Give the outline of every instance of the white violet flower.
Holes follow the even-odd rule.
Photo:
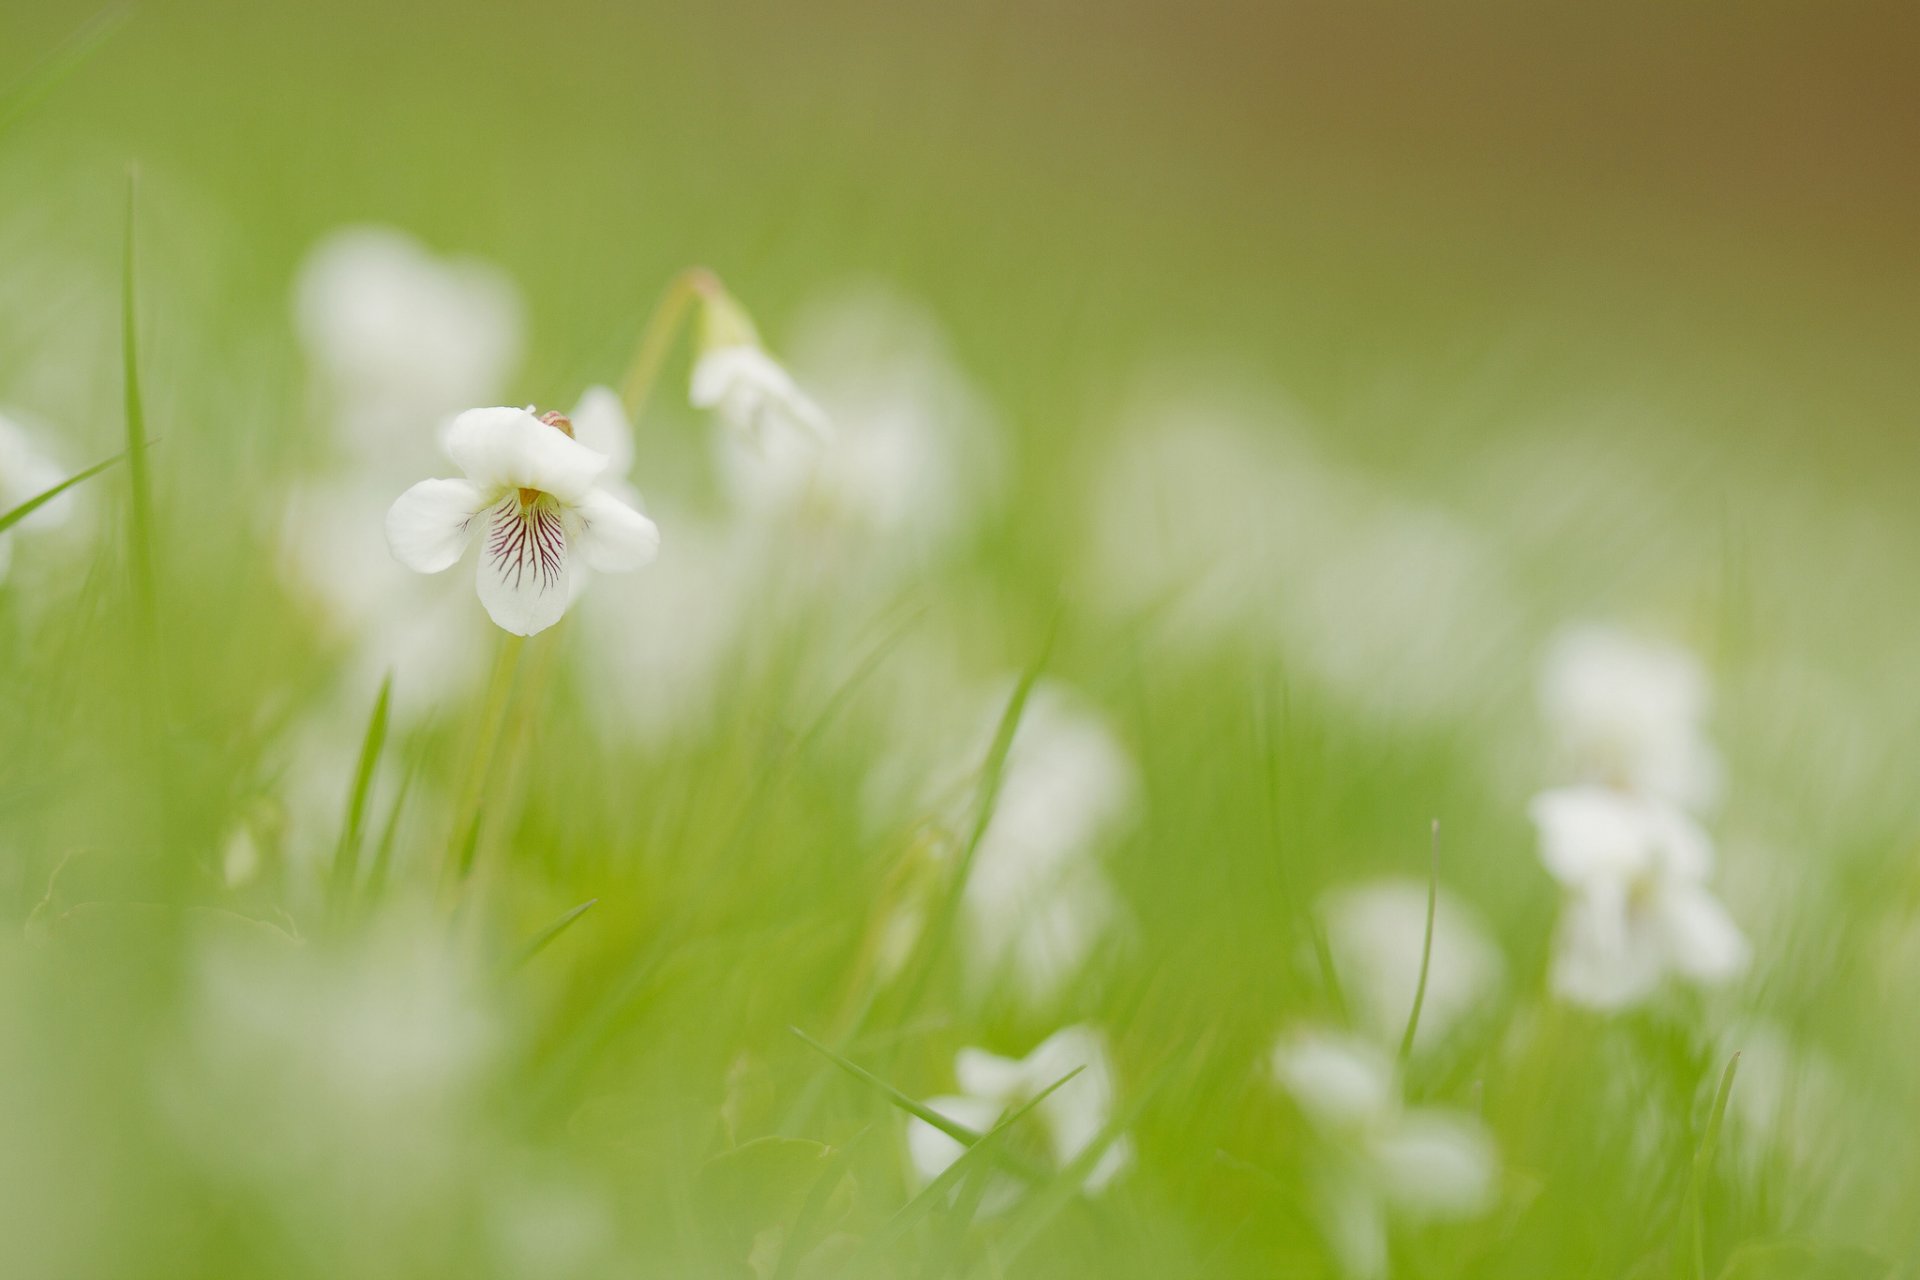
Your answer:
[[[1540,700],[1556,752],[1576,780],[1610,785],[1702,812],[1717,798],[1722,765],[1702,729],[1708,705],[1708,682],[1697,658],[1684,650],[1601,625],[1580,625],[1565,629],[1553,642],[1541,676]]]
[[[1324,1163],[1319,1172],[1318,1195],[1329,1242],[1349,1274],[1367,1280],[1387,1274],[1389,1215],[1413,1221],[1471,1218],[1488,1210],[1496,1199],[1499,1161],[1492,1139],[1478,1119],[1455,1109],[1405,1106],[1396,1067],[1384,1051],[1361,1039],[1328,1032],[1304,1031],[1283,1037],[1272,1052],[1271,1075],[1293,1098],[1324,1144]]]
[[[817,443],[829,434],[828,416],[798,386],[787,370],[767,353],[747,312],[714,280],[702,292],[700,350],[691,377],[690,401],[696,408],[713,410],[752,447],[758,449],[791,436]]]
[[[1087,1151],[1109,1126],[1115,1103],[1116,1083],[1103,1036],[1087,1025],[1072,1025],[1051,1035],[1023,1059],[1004,1058],[976,1048],[962,1049],[955,1058],[955,1074],[961,1094],[928,1100],[930,1109],[982,1133],[1073,1071],[1080,1072],[1047,1097],[1021,1123],[1037,1123],[1057,1166],[1066,1166]],[[907,1137],[911,1167],[922,1185],[934,1180],[963,1154],[965,1147],[951,1136],[916,1118],[908,1122]],[[1099,1194],[1134,1162],[1131,1142],[1123,1133],[1108,1144],[1087,1173],[1082,1188],[1087,1194]],[[989,1197],[1004,1208],[1007,1194]]]
[[[1621,1009],[1645,999],[1670,974],[1699,985],[1720,985],[1738,976],[1747,965],[1750,950],[1742,934],[1706,886],[1714,864],[1709,836],[1686,815],[1665,803],[1598,786],[1577,786],[1547,791],[1534,799],[1530,811],[1540,834],[1542,862],[1568,893],[1552,974],[1553,987],[1563,998],[1597,1009]]]
[[[577,554],[593,569],[610,572],[632,571],[650,562],[658,552],[659,534],[654,523],[601,484],[611,459],[574,439],[572,423],[560,414],[504,407],[469,410],[455,419],[446,436],[445,449],[465,478],[424,480],[401,495],[387,515],[387,536],[396,559],[420,573],[438,573],[452,566],[477,535],[481,545],[477,577],[478,595],[492,619],[506,631],[529,636],[558,622],[568,605],[572,559]]]
[[[1406,1027],[1424,967],[1427,975],[1414,1048],[1434,1047],[1496,995],[1504,981],[1505,959],[1474,911],[1442,888],[1436,897],[1430,952],[1427,946],[1428,884],[1411,878],[1397,877],[1344,886],[1323,896],[1319,911],[1326,924],[1326,941],[1343,991],[1358,1027],[1379,1044],[1397,1044]]]
[[[295,289],[295,320],[303,348],[349,435],[375,458],[389,458],[417,421],[436,421],[468,405],[487,402],[504,390],[503,379],[518,362],[522,344],[522,303],[513,282],[494,266],[470,258],[439,258],[406,232],[382,226],[354,226],[333,231],[312,248],[301,267]]]
[[[700,356],[693,372],[690,397],[694,407],[713,410],[755,447],[764,447],[770,439],[792,437],[820,439],[828,432],[828,420],[823,410],[800,389],[788,371],[757,345],[740,344],[709,349]]]

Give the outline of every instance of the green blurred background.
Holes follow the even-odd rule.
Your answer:
[[[803,301],[845,278],[879,277],[927,303],[1006,422],[1012,489],[963,570],[927,589],[990,666],[1022,668],[1057,615],[1055,664],[1117,717],[1142,766],[1152,820],[1118,852],[1116,874],[1141,919],[1141,955],[1094,1000],[1134,1074],[1162,1081],[1140,1123],[1144,1169],[1123,1209],[1075,1207],[1008,1274],[1323,1274],[1294,1169],[1249,1178],[1214,1156],[1288,1150],[1297,1134],[1245,1075],[1283,1019],[1316,1011],[1289,897],[1377,870],[1418,871],[1429,817],[1465,833],[1447,879],[1488,916],[1524,992],[1545,948],[1552,895],[1527,855],[1524,717],[1539,635],[1564,616],[1616,612],[1672,622],[1718,666],[1728,693],[1720,731],[1740,782],[1730,831],[1785,853],[1756,1003],[1848,1064],[1870,1123],[1846,1161],[1715,1201],[1714,1254],[1803,1231],[1892,1260],[1914,1248],[1912,1154],[1872,1140],[1916,1120],[1911,1028],[1887,1025],[1920,967],[1890,942],[1915,916],[1910,752],[1920,741],[1915,634],[1920,306],[1920,17],[1889,5],[1111,4],[274,4],[155,0],[0,138],[0,399],[62,422],[72,463],[119,447],[119,268],[127,165],[138,165],[143,358],[156,456],[175,698],[194,712],[158,760],[135,722],[146,662],[111,602],[8,630],[7,710],[15,717],[6,920],[29,923],[65,848],[103,849],[61,896],[207,905],[206,862],[276,762],[274,725],[322,679],[327,657],[271,587],[273,551],[251,512],[313,456],[287,291],[307,247],[342,222],[383,221],[505,267],[528,297],[531,353],[513,395],[550,405],[616,375],[664,280],[690,262],[718,269],[780,348]],[[888,1112],[783,1035],[844,1019],[858,923],[892,852],[860,843],[855,799],[872,745],[835,739],[741,819],[794,712],[778,669],[741,684],[709,731],[671,753],[592,752],[591,689],[572,688],[541,738],[516,880],[495,939],[523,937],[590,893],[604,901],[571,952],[500,1001],[511,1063],[448,1113],[487,1117],[453,1144],[424,1120],[429,1211],[343,1164],[205,1168],[180,1154],[179,1118],[230,1086],[169,1058],[196,924],[129,929],[7,959],[18,1114],[0,1187],[34,1186],[71,1211],[18,1275],[746,1274],[742,1238],[796,1216],[786,1171],[711,1166],[723,1103],[852,1150],[865,1209],[895,1208]],[[1139,390],[1169,370],[1230,400],[1248,386],[1280,403],[1322,456],[1411,500],[1457,513],[1502,542],[1524,594],[1479,708],[1446,723],[1361,720],[1326,690],[1292,686],[1282,754],[1284,872],[1273,867],[1258,712],[1276,677],[1263,664],[1154,669],[1074,598],[1086,483]],[[1502,1129],[1518,1184],[1509,1215],[1403,1257],[1412,1275],[1619,1275],[1654,1254],[1672,1197],[1614,1123],[1615,1051],[1638,1055],[1667,1091],[1627,1106],[1674,1122],[1649,1142],[1681,1160],[1717,1050],[1658,1020],[1554,1059],[1565,1093]],[[862,1045],[919,1094],[939,1091],[955,1044],[1025,1049],[1050,1027],[1003,1008],[972,1021],[950,1014]],[[619,1266],[492,1247],[493,1196],[574,1211],[557,1185],[609,1204]],[[12,0],[0,7],[0,87],[20,80],[96,13],[84,5]],[[996,1275],[1001,1255],[933,1243],[959,1274]],[[1419,1085],[1458,1092],[1458,1062]],[[1472,742],[1510,735],[1488,767]]]

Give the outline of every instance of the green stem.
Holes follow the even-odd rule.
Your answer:
[[[646,322],[621,384],[621,400],[630,419],[637,422],[658,379],[659,373],[679,334],[694,301],[718,294],[721,290],[718,278],[705,268],[695,267],[682,271],[668,286]]]
[[[503,638],[488,684],[479,727],[461,791],[453,839],[449,847],[451,879],[458,883],[471,870],[486,790],[507,721],[515,675],[524,644],[523,636],[509,635]]]

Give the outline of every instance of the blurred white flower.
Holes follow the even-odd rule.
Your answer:
[[[1137,811],[1138,776],[1130,756],[1105,723],[1063,685],[1042,680],[1031,691],[1004,760],[994,809],[980,840],[962,896],[971,969],[982,980],[1010,973],[1020,998],[1035,1006],[1053,999],[1081,969],[1099,941],[1125,912],[1103,872],[1097,855],[1124,832]],[[982,769],[1007,701],[1004,694],[993,700],[965,754],[930,789],[926,800],[945,818],[954,841],[965,841],[976,821]]]
[[[420,573],[438,573],[452,566],[478,534],[481,542],[477,580],[480,599],[495,622],[508,632],[531,636],[558,621],[569,603],[571,561],[576,553],[593,569],[609,572],[631,571],[653,560],[660,536],[653,522],[598,484],[610,466],[609,458],[574,439],[570,420],[553,412],[537,418],[530,409],[494,408],[465,411],[450,427],[445,448],[466,478],[425,480],[403,493],[387,514],[387,536],[396,559]]]
[[[295,320],[302,343],[344,431],[369,463],[414,466],[441,420],[464,407],[497,399],[519,359],[522,339],[521,302],[510,280],[496,268],[470,259],[439,260],[405,232],[373,225],[338,229],[314,246],[302,266],[295,285]],[[404,447],[410,438],[421,442],[418,452]]]
[[[956,1054],[955,1075],[961,1094],[928,1100],[929,1108],[980,1133],[990,1129],[1003,1115],[1025,1104],[1078,1067],[1080,1072],[1041,1102],[1021,1123],[1038,1126],[1056,1165],[1064,1168],[1092,1147],[1112,1120],[1116,1094],[1115,1078],[1103,1036],[1090,1026],[1074,1025],[1052,1034],[1023,1059],[1008,1059],[971,1047]],[[908,1153],[912,1170],[922,1185],[935,1179],[965,1152],[963,1144],[916,1117],[907,1123]],[[1108,1144],[1085,1175],[1082,1190],[1097,1196],[1133,1164],[1134,1154],[1130,1138],[1121,1133]],[[990,1197],[1004,1207],[1012,1188],[998,1187]]]
[[[734,431],[714,438],[720,477],[736,510],[784,529],[798,520],[849,530],[858,540],[848,550],[866,564],[900,568],[926,562],[943,552],[970,526],[994,481],[997,433],[992,412],[955,362],[938,324],[917,305],[881,288],[844,289],[807,307],[798,319],[794,362],[832,411],[833,439],[825,445],[794,432],[774,433],[753,449]]]
[[[1720,790],[1721,764],[1702,730],[1709,696],[1705,674],[1696,658],[1680,648],[1645,640],[1610,627],[1582,624],[1564,630],[1553,643],[1541,677],[1540,699],[1557,754],[1573,779],[1610,785],[1699,811],[1711,805]]]
[[[1345,709],[1397,730],[1411,722],[1442,723],[1482,711],[1505,680],[1517,609],[1502,549],[1454,513],[1423,498],[1405,498],[1378,480],[1319,456],[1311,427],[1279,396],[1260,388],[1235,389],[1229,374],[1200,390],[1187,383],[1151,388],[1099,439],[1081,570],[1092,601],[1182,656],[1246,652],[1265,664],[1278,652],[1290,676],[1327,690]]]
[[[796,440],[804,447],[815,447],[828,435],[828,416],[799,388],[790,373],[756,344],[738,344],[710,348],[699,355],[692,376],[690,400],[696,408],[713,410],[754,449],[788,445]]]
[[[37,438],[40,432],[30,430],[18,420],[0,411],[0,516],[7,513],[67,479],[67,473],[44,449]],[[69,519],[75,496],[69,492],[62,494],[25,517],[20,523],[0,535],[0,580],[4,580],[11,562],[11,541],[14,531],[56,528]]]
[[[1413,1221],[1463,1219],[1485,1213],[1496,1200],[1499,1162],[1492,1139],[1478,1119],[1452,1109],[1405,1106],[1395,1065],[1383,1050],[1361,1039],[1328,1032],[1304,1031],[1282,1037],[1271,1055],[1272,1076],[1293,1098],[1326,1146],[1317,1189],[1330,1244],[1349,1274],[1367,1279],[1386,1275],[1390,1215]]]
[[[369,1250],[444,1207],[444,1195],[485,1133],[480,1097],[501,1038],[495,1020],[480,999],[481,984],[423,914],[393,913],[369,936],[333,947],[304,946],[258,931],[211,936],[200,958],[178,1052],[155,1072],[155,1084],[185,1143],[209,1168],[238,1178],[284,1205],[321,1240],[329,1240],[349,1222],[370,1229]]]
[[[1321,906],[1329,946],[1343,994],[1361,1029],[1382,1044],[1396,1044],[1404,1032],[1418,986],[1426,936],[1427,884],[1408,878],[1396,878],[1340,888],[1324,896]],[[1422,1050],[1441,1043],[1455,1026],[1498,991],[1505,977],[1503,956],[1472,911],[1443,889],[1437,899],[1427,980],[1415,1045]]]
[[[1542,862],[1568,893],[1551,977],[1556,991],[1566,999],[1597,1009],[1619,1009],[1646,999],[1669,974],[1701,986],[1728,983],[1745,969],[1750,954],[1745,939],[1705,884],[1712,872],[1713,850],[1707,834],[1685,814],[1662,802],[1590,784],[1552,790],[1535,797],[1530,810],[1540,834]]]

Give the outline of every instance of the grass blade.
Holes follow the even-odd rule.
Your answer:
[[[1055,634],[1051,626],[1037,658],[1022,674],[999,721],[983,769],[978,806],[972,826],[937,916],[929,930],[918,960],[914,979],[896,1016],[903,1020],[910,1015],[937,967],[955,927],[964,892],[975,858],[993,817],[1012,744],[1032,692],[1049,658]]]
[[[577,920],[598,903],[599,898],[591,898],[575,906],[544,928],[525,944],[505,967],[507,972],[516,971],[534,958]]]
[[[1168,1078],[1172,1066],[1168,1064],[1160,1068],[1124,1110],[1113,1115],[1097,1135],[1069,1164],[1059,1171],[1029,1204],[1016,1229],[1011,1232],[1006,1245],[1005,1259],[1010,1264],[1035,1241],[1057,1214],[1080,1195],[1086,1180],[1115,1141],[1133,1128],[1148,1103]]]
[[[129,525],[129,552],[136,604],[142,626],[151,632],[154,616],[155,597],[153,563],[151,486],[146,449],[145,417],[138,370],[138,354],[135,229],[137,173],[129,173],[123,269],[123,300],[122,319],[124,399],[127,442],[125,453],[130,470],[131,518]]]
[[[1086,1069],[1083,1065],[1072,1070],[1016,1109],[1008,1113],[961,1156],[896,1213],[873,1239],[871,1247],[875,1249],[890,1247],[904,1237],[963,1178],[982,1161],[992,1157],[1004,1134],[1055,1092]]]
[[[6,133],[93,56],[124,24],[130,15],[130,7],[118,6],[104,11],[78,29],[29,72],[26,79],[0,97],[0,134]]]
[[[359,755],[335,857],[330,887],[331,904],[336,912],[344,909],[358,874],[359,859],[368,801],[374,775],[387,733],[393,677],[390,671],[383,681],[372,710]]]
[[[38,494],[0,516],[0,534],[4,532],[65,492],[115,465],[128,455],[122,452],[90,467]]]
[[[797,1027],[789,1027],[790,1032],[804,1043],[831,1061],[849,1075],[882,1093],[893,1105],[969,1147],[981,1141],[984,1135],[937,1113],[813,1038]]]
[[[1399,1048],[1398,1058],[1404,1066],[1411,1058],[1428,983],[1437,908],[1439,865],[1439,820],[1434,818],[1431,825],[1430,840],[1430,870],[1423,945],[1415,992],[1407,1024]]]

